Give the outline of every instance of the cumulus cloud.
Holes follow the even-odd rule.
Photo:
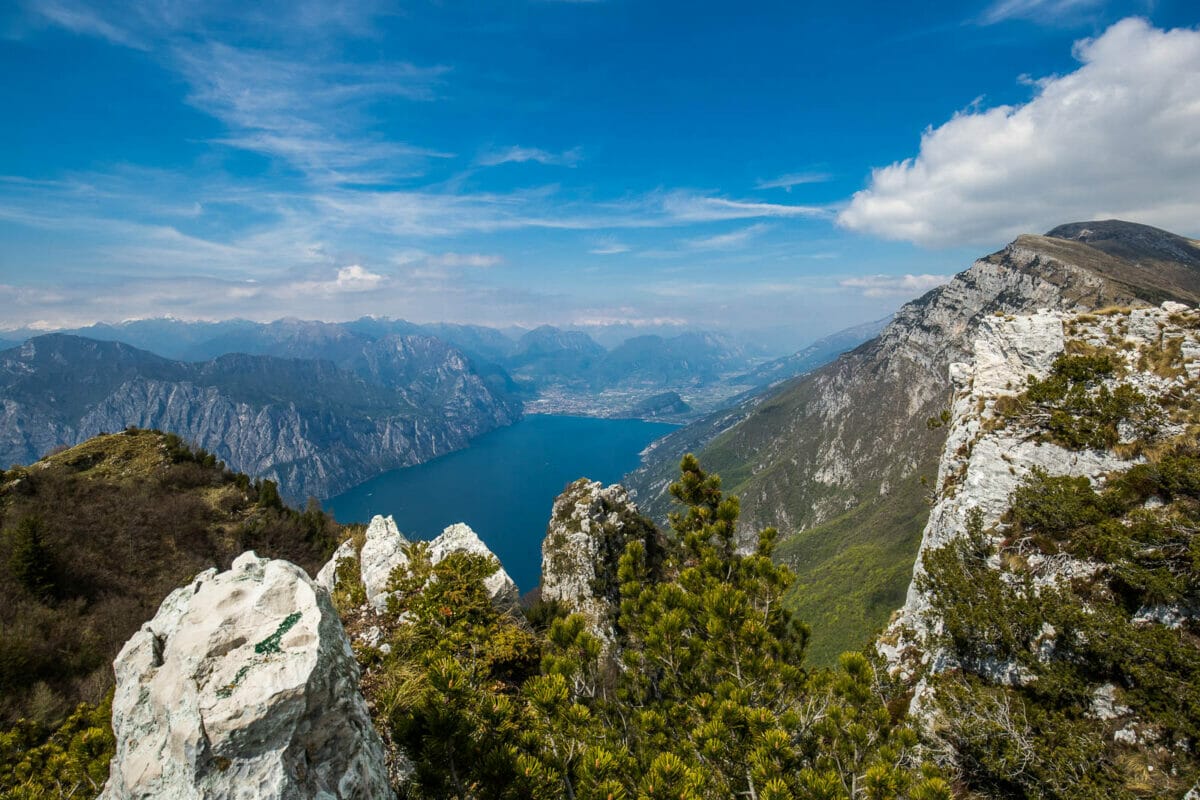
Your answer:
[[[872,275],[849,278],[839,281],[839,286],[849,289],[859,289],[863,296],[875,298],[886,297],[911,297],[918,296],[948,281],[950,276],[927,274],[906,274],[900,276]]]
[[[1115,24],[1097,38],[1077,41],[1074,53],[1082,66],[1070,73],[1035,81],[1036,95],[1024,105],[964,110],[939,127],[925,130],[917,156],[873,171],[868,188],[856,193],[837,221],[846,228],[928,246],[995,245],[1024,232],[1039,232],[1068,221],[1117,217],[1196,234],[1200,214],[1200,29],[1159,30],[1137,17]]]
[[[306,295],[322,295],[326,296],[370,292],[376,291],[388,282],[387,276],[372,272],[360,265],[354,264],[338,268],[332,278],[284,282],[276,286],[257,286],[253,284],[232,287],[228,296],[232,299],[240,299],[265,294],[281,297],[292,297]]]
[[[333,285],[338,291],[369,291],[379,286],[385,279],[383,275],[371,272],[360,265],[355,264],[344,267],[338,269]]]

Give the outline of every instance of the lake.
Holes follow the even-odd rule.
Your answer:
[[[533,414],[508,427],[483,435],[466,448],[423,464],[384,473],[323,503],[339,522],[368,522],[374,514],[393,515],[400,530],[410,539],[431,540],[450,524],[465,521],[493,551],[523,593],[539,585],[542,544],[554,499],[570,483],[582,476],[608,484],[616,482],[640,464],[639,453],[651,442],[674,429],[674,425],[625,419],[621,420]]]

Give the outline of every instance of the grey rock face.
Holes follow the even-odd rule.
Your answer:
[[[360,570],[368,601],[373,607],[386,607],[386,588],[390,574],[396,566],[408,562],[403,550],[410,542],[401,534],[392,516],[374,515],[368,527],[365,541],[359,556]]]
[[[572,484],[555,500],[552,515],[543,544],[541,599],[562,602],[570,612],[583,614],[588,619],[591,632],[607,644],[613,640],[612,620],[619,598],[619,587],[616,576],[617,562],[629,541],[640,540],[646,545],[649,559],[653,561],[658,548],[658,532],[641,517],[624,488],[619,484],[606,487],[597,482],[580,479]]]
[[[54,334],[33,339],[0,357],[0,461],[28,464],[59,444],[75,444],[102,432],[116,432],[130,425],[169,431],[217,456],[233,469],[277,481],[284,496],[301,501],[308,496],[327,497],[388,469],[417,464],[467,445],[473,437],[515,421],[521,415],[517,403],[491,389],[460,352],[429,336],[386,337],[366,346],[355,363],[342,369],[326,361],[305,361],[264,356],[229,355],[201,363],[174,362],[115,342],[100,342]]]
[[[927,523],[905,603],[878,647],[894,669],[907,679],[928,670],[939,671],[953,666],[930,641],[940,625],[927,594],[918,587],[925,554],[967,534],[968,513],[979,510],[984,530],[992,530],[998,542],[1008,530],[1002,519],[1018,486],[1034,469],[1053,475],[1086,476],[1095,486],[1103,485],[1107,473],[1132,467],[1141,457],[1124,458],[1114,450],[1070,450],[1036,438],[1037,431],[1012,420],[998,426],[997,400],[1022,393],[1029,375],[1043,380],[1067,344],[1066,330],[1069,325],[1072,340],[1089,347],[1106,347],[1125,361],[1123,376],[1109,380],[1129,384],[1150,399],[1160,397],[1200,375],[1200,333],[1180,319],[1188,307],[1168,301],[1159,308],[1138,308],[1125,313],[1080,316],[1045,310],[1027,316],[987,318],[979,328],[972,363],[955,363],[949,371],[955,388],[951,423],[939,465],[936,501]],[[1054,585],[1057,581],[1091,577],[1100,565],[1062,555],[1049,556],[1033,553],[1026,559],[1036,586]],[[1139,365],[1142,353],[1177,339],[1187,374],[1173,377],[1157,374]],[[1133,622],[1172,624],[1181,609],[1155,609],[1139,614]],[[1163,419],[1158,435],[1166,437],[1183,433],[1182,425]]]
[[[341,562],[345,560],[359,558],[352,540],[348,540],[339,545],[329,560],[319,571],[314,581],[332,595],[336,585],[336,572]]]
[[[155,617],[129,640],[114,663],[117,683],[112,720],[118,745],[102,800],[150,798],[265,800],[391,798],[382,745],[358,688],[359,670],[329,597],[297,567],[287,562],[263,560],[250,551],[239,557],[228,572],[207,571],[166,598]]]

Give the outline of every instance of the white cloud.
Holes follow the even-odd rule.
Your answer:
[[[1023,105],[961,111],[940,127],[925,130],[917,156],[874,171],[867,188],[857,193],[837,218],[842,227],[928,246],[995,245],[1024,232],[1039,232],[1068,221],[1118,217],[1194,234],[1200,229],[1200,29],[1157,30],[1141,19],[1129,18],[1112,26],[1100,37],[1077,42],[1074,53],[1083,66],[1068,74],[1039,80],[1034,98]]]
[[[827,182],[832,179],[832,174],[821,172],[802,172],[785,174],[769,180],[761,180],[756,183],[756,189],[783,189],[790,192],[793,187],[800,185]]]
[[[687,240],[685,244],[691,249],[698,250],[720,250],[735,249],[741,247],[754,238],[770,229],[769,225],[765,223],[757,223],[747,227],[727,233]]]
[[[1065,19],[1073,19],[1084,13],[1095,9],[1103,4],[1103,0],[997,0],[983,12],[980,18],[982,24],[989,25],[1013,19],[1026,19],[1042,23],[1056,22]]]
[[[588,252],[594,255],[615,255],[629,252],[631,248],[627,245],[611,237],[601,237],[593,240],[593,247]]]
[[[513,163],[536,162],[544,165],[574,167],[582,160],[582,150],[577,147],[558,153],[554,153],[543,149],[515,146],[483,153],[477,158],[476,163],[483,166],[495,166],[507,163]]]
[[[926,274],[915,275],[907,274],[899,276],[873,275],[854,277],[841,280],[837,284],[843,288],[860,289],[863,296],[876,298],[883,297],[911,297],[918,296],[948,281],[950,276]]]
[[[662,197],[661,206],[667,216],[680,222],[703,222],[770,217],[822,217],[829,213],[825,207],[740,201],[676,190]]]
[[[502,263],[503,259],[499,255],[476,253],[464,253],[448,252],[438,255],[429,257],[426,262],[432,265],[449,268],[465,267],[470,268],[489,268]]]
[[[334,285],[338,291],[369,291],[374,289],[387,279],[383,275],[371,272],[360,265],[355,264],[340,268],[334,281]]]
[[[286,280],[272,285],[234,285],[226,294],[231,299],[241,299],[266,296],[277,298],[291,298],[307,296],[329,296],[375,292],[388,283],[388,278],[384,275],[372,272],[360,265],[354,264],[338,268],[334,276],[330,278],[292,281]]]

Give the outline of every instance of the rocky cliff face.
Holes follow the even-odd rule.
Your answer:
[[[670,503],[665,491],[685,450],[696,451],[704,467],[722,475],[726,490],[742,497],[742,530],[746,535],[769,525],[779,528],[784,539],[779,553],[796,568],[803,590],[800,611],[813,624],[815,659],[832,660],[840,650],[861,646],[902,600],[927,514],[921,479],[933,477],[946,430],[925,425],[945,408],[950,398],[949,364],[966,360],[981,323],[991,315],[1030,312],[1040,308],[1085,310],[1113,305],[1143,305],[1165,299],[1200,300],[1200,269],[1192,255],[1200,252],[1190,240],[1144,226],[1115,222],[1063,227],[1045,236],[1022,236],[1001,251],[980,260],[946,284],[902,308],[880,336],[812,374],[784,384],[734,410],[671,435],[654,449],[647,463],[625,481],[641,507],[660,520]],[[868,584],[873,587],[870,596],[855,594]]]
[[[980,324],[971,361],[952,364],[948,371],[955,390],[948,433],[938,469],[935,502],[925,528],[906,600],[882,640],[881,648],[894,668],[908,679],[927,670],[942,671],[956,664],[930,640],[940,631],[939,617],[929,601],[932,588],[923,585],[925,555],[967,536],[970,519],[998,545],[1011,532],[1006,516],[1018,487],[1034,473],[1087,478],[1093,487],[1103,488],[1109,475],[1146,460],[1131,444],[1148,431],[1128,422],[1121,423],[1120,440],[1107,447],[1069,448],[1044,436],[1048,413],[1012,417],[1011,401],[1027,388],[1031,379],[1046,381],[1059,357],[1068,352],[1087,353],[1101,349],[1122,360],[1107,382],[1109,389],[1127,385],[1143,395],[1152,409],[1169,408],[1172,394],[1191,393],[1200,377],[1200,313],[1169,301],[1158,308],[1142,308],[1099,316],[1046,310],[1023,316],[992,316]],[[1036,582],[1042,585],[1094,575],[1101,565],[1068,557],[1050,557],[1034,554],[1025,559]],[[1157,442],[1188,434],[1190,422],[1185,417],[1154,414],[1152,436]],[[1018,680],[1017,667],[994,663],[988,669],[1008,680]],[[1176,353],[1177,363],[1156,371],[1154,354]]]
[[[297,567],[283,561],[268,561],[248,552],[239,557],[228,572],[207,571],[165,599],[157,614],[125,645],[115,663],[117,686],[112,711],[117,750],[102,800],[152,797],[265,799],[392,798],[380,742],[358,688],[359,670],[330,598]]]
[[[604,486],[598,482],[581,479],[571,484],[554,502],[552,514],[543,543],[541,600],[561,602],[569,612],[582,614],[587,618],[591,632],[604,642],[611,643],[613,639],[613,616],[619,604],[618,560],[630,541],[641,541],[646,548],[649,564],[656,564],[661,558],[660,533],[639,514],[621,485]]]
[[[1112,309],[1089,315],[1045,310],[1030,315],[990,317],[978,327],[972,361],[950,367],[954,395],[932,508],[905,603],[877,645],[894,677],[912,694],[910,709],[931,754],[958,774],[964,792],[986,794],[1001,785],[1005,796],[1119,796],[1194,797],[1200,770],[1196,744],[1200,714],[1200,563],[1196,559],[1200,527],[1200,311],[1169,301],[1156,308]]]
[[[166,360],[122,344],[56,335],[32,339],[17,349],[0,353],[0,458],[10,463],[32,461],[59,444],[73,444],[97,434],[133,426],[168,430],[216,455],[235,470],[277,481],[287,498],[328,497],[386,469],[416,464],[467,445],[471,438],[518,419],[517,403],[493,391],[459,351],[429,337],[386,337],[365,347],[351,373],[328,362],[234,355],[196,364]]]

